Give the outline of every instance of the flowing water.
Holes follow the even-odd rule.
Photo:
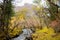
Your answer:
[[[19,37],[11,39],[14,40],[25,40],[27,38],[25,37],[30,37],[32,33],[33,32],[29,29],[23,29],[23,33],[19,35]]]

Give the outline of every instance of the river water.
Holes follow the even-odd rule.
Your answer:
[[[32,33],[31,29],[23,29],[23,33],[19,35],[19,37],[11,39],[14,40],[25,40],[27,38],[25,37],[30,37]]]

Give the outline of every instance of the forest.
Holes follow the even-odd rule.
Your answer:
[[[0,0],[0,40],[60,40],[60,0]]]

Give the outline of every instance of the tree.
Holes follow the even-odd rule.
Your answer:
[[[47,13],[48,10],[48,13],[51,16],[48,18],[50,21],[52,25],[49,25],[53,27],[52,25],[54,25],[54,23],[52,24],[52,22],[56,21],[60,23],[59,19],[60,20],[60,16],[59,15],[60,15],[60,13],[58,12],[59,10],[58,10],[60,6],[57,4],[57,1],[59,1],[59,0],[46,0],[46,2],[50,3],[48,5],[50,6],[48,8],[44,8],[45,12]],[[56,23],[56,25],[54,27],[55,30],[57,30],[57,28],[59,28],[60,25]],[[39,0],[36,0],[36,1],[39,1]],[[40,4],[37,3],[38,5]],[[45,17],[47,17],[46,15]],[[48,22],[48,20],[46,22]],[[58,31],[60,30],[60,29]],[[39,2],[40,3],[40,2]],[[43,12],[43,11],[42,11]],[[43,13],[42,13],[43,14]],[[59,26],[58,25],[59,25]]]
[[[2,8],[1,19],[1,27],[0,25],[1,31],[2,29],[5,35],[6,40],[9,40],[9,36],[8,31],[9,31],[8,28],[9,26],[9,22],[11,18],[13,15],[12,4],[12,0],[3,0],[2,6],[4,6],[0,8]]]
[[[50,13],[45,10],[45,9],[49,7],[49,5],[47,4],[49,4],[47,0],[35,0],[34,2],[38,5],[40,9],[39,10],[36,14],[40,17],[40,22],[42,27],[45,26],[49,26],[46,24],[50,23],[48,22],[49,18],[47,14]],[[43,5],[43,3],[44,3],[44,4]],[[47,5],[48,5],[48,6],[47,7]],[[39,14],[38,15],[38,13],[39,13]],[[46,19],[47,19],[47,20],[46,21]]]
[[[50,0],[46,0],[48,1],[50,5],[49,9],[48,9],[51,15],[51,17],[53,20],[57,18],[60,19],[60,17],[58,15],[59,13],[58,12],[59,4],[58,6],[57,1],[60,1],[58,0],[52,0],[54,1]]]
[[[36,3],[41,6],[40,3],[42,3],[44,1],[45,1],[47,6],[49,7],[47,9],[45,6],[45,10],[46,8],[48,12],[49,10],[50,16],[51,14],[50,18],[51,20],[55,20],[56,18],[60,19],[60,17],[58,15],[59,13],[58,12],[59,4],[58,6],[57,1],[60,1],[58,0],[44,0],[41,2],[41,0],[39,1],[40,0],[35,0],[35,4]]]

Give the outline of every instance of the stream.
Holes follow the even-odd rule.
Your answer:
[[[30,29],[23,29],[22,31],[24,32],[18,36],[20,37],[14,38],[11,40],[26,40],[26,37],[30,37],[32,33],[32,30]]]

